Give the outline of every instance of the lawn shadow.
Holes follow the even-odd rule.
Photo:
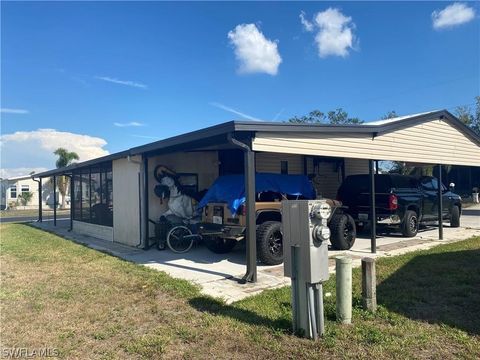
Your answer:
[[[465,331],[474,335],[480,334],[480,249],[452,252],[438,253],[416,256],[397,271],[380,283],[377,288],[377,296],[378,302],[389,310],[406,316],[411,319],[426,321],[430,323],[445,324]]]
[[[258,325],[285,332],[291,331],[291,320],[286,318],[271,319],[265,316],[260,315],[253,311],[245,309],[232,305],[228,305],[217,299],[204,296],[200,296],[189,300],[190,305],[199,311],[203,312],[207,312],[213,315],[218,315],[227,317],[252,325]]]

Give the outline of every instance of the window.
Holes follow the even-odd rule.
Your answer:
[[[288,174],[288,161],[281,161],[280,164],[281,170],[281,174]]]
[[[27,185],[21,185],[21,190],[22,194],[25,193],[31,192],[30,191],[28,183]]]
[[[17,186],[15,185],[11,185],[10,190],[10,198],[17,198]]]
[[[106,163],[80,169],[73,173],[74,185],[73,205],[74,209],[73,216],[75,220],[107,226],[113,226],[113,199],[112,170],[111,163]]]
[[[424,189],[429,190],[437,190],[438,188],[438,183],[437,179],[428,177],[425,177],[421,179],[421,185]]]

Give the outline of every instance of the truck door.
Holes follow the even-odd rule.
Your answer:
[[[423,207],[422,211],[423,215],[423,220],[435,220],[437,217],[436,209],[437,197],[437,190],[432,177],[424,177],[420,179],[420,186],[422,191],[423,199]]]

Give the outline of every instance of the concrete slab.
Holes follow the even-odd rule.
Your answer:
[[[117,243],[106,241],[68,231],[69,221],[57,221],[57,227],[53,227],[53,222],[35,223],[31,224],[42,229],[53,232],[67,239],[84,244],[93,248],[156,270],[163,271],[174,277],[188,280],[200,286],[204,294],[224,299],[228,303],[240,300],[246,297],[257,294],[266,289],[271,289],[289,285],[290,279],[283,277],[283,265],[271,266],[258,265],[258,281],[254,284],[241,284],[241,279],[245,272],[245,247],[240,244],[231,253],[223,255],[215,254],[200,245],[193,248],[186,254],[176,254],[168,250],[162,251],[151,249],[147,251],[122,245]],[[480,236],[480,215],[475,211],[480,210],[480,206],[464,210],[462,218],[462,228],[451,228],[445,225],[443,242],[438,240],[438,229],[435,227],[423,228],[415,238],[407,239],[398,234],[380,235],[377,239],[377,254],[370,254],[370,240],[368,235],[360,235],[352,249],[345,251],[330,251],[329,269],[334,272],[334,257],[338,255],[347,255],[353,258],[353,266],[360,266],[362,256],[375,257],[392,256],[420,249],[427,249],[438,245],[461,240],[473,236]]]

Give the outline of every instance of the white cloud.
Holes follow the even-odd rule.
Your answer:
[[[436,10],[432,13],[433,28],[438,30],[439,29],[447,28],[466,23],[474,19],[475,15],[475,10],[463,3],[453,3],[440,11]]]
[[[132,121],[133,122],[123,123],[114,122],[114,125],[118,127],[138,127],[145,126],[145,124],[143,123]]]
[[[282,59],[278,51],[277,41],[273,41],[266,38],[254,24],[239,24],[233,30],[228,33],[228,37],[234,48],[235,55],[239,63],[239,73],[266,73],[272,75],[276,75]]]
[[[302,23],[304,30],[308,32],[312,32],[314,29],[314,24],[305,18],[305,12],[303,11],[301,11],[300,15],[299,15],[301,23]]]
[[[29,112],[29,111],[25,109],[21,109],[5,108],[1,108],[0,111],[1,113],[16,114],[28,114]]]
[[[108,151],[104,149],[107,142],[102,138],[68,132],[64,132],[51,129],[40,129],[32,131],[20,131],[10,134],[5,134],[0,137],[1,156],[1,168],[16,175],[19,171],[28,173],[33,170],[40,168],[54,168],[56,157],[53,153],[57,148],[62,147],[75,152],[79,155],[81,161],[85,161],[90,159],[108,155]]]
[[[220,103],[215,102],[211,102],[210,105],[226,111],[237,115],[243,118],[256,121],[262,121],[262,120],[250,115],[244,113],[235,109]]]
[[[122,85],[139,88],[146,89],[147,89],[147,85],[142,83],[137,82],[128,80],[122,80],[115,78],[104,76],[95,76],[96,79],[102,80],[104,81]]]
[[[145,139],[160,140],[160,137],[156,136],[152,136],[136,134],[132,134],[131,136],[133,137]]]
[[[316,29],[318,30],[315,39],[318,50],[319,57],[324,58],[330,56],[339,56],[344,57],[348,56],[350,50],[354,49],[356,40],[354,33],[355,25],[352,21],[352,18],[344,15],[339,9],[333,8],[329,8],[322,12],[318,12],[315,16],[313,22],[308,21],[305,17],[303,10],[300,15],[300,19],[305,31],[312,32]]]

